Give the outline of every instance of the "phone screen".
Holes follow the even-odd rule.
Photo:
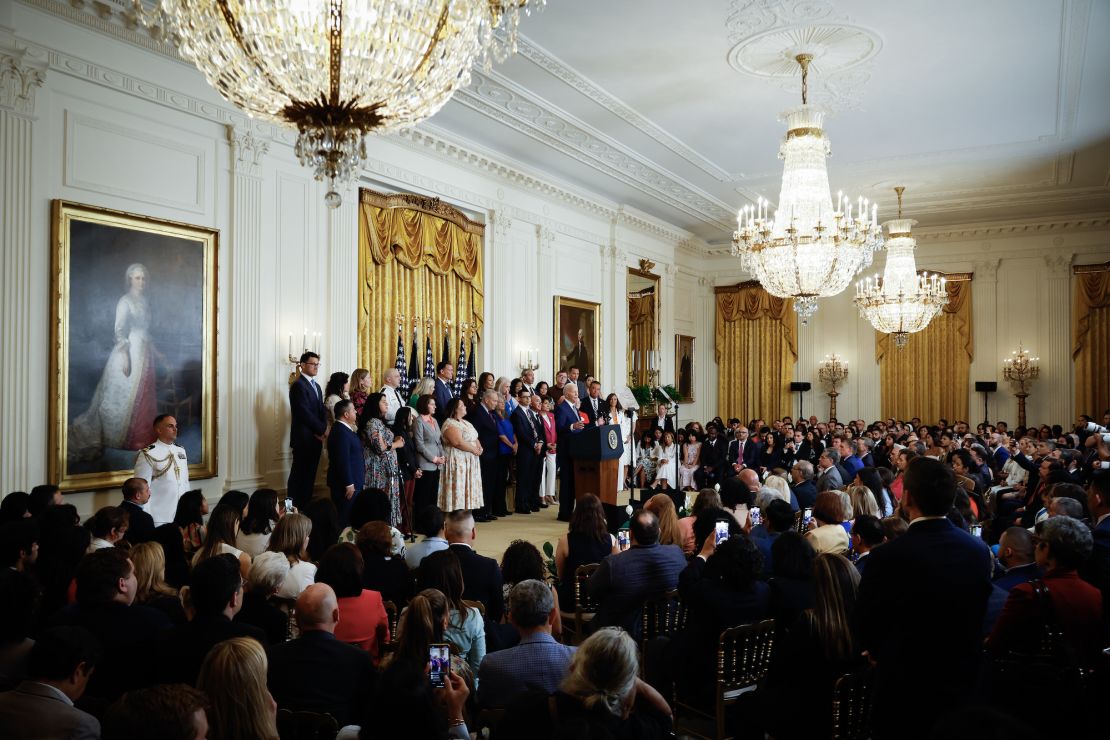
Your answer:
[[[729,539],[729,523],[726,521],[717,521],[715,524],[715,544],[719,545],[723,542]]]
[[[284,512],[289,513],[293,511],[294,506],[292,498],[286,497],[284,504]]]
[[[429,647],[429,661],[430,665],[429,676],[431,683],[434,688],[444,688],[446,685],[446,677],[450,670],[450,647],[446,644],[431,644]]]
[[[813,511],[812,508],[805,508],[803,515],[803,522],[804,526],[808,527],[812,519],[812,515]]]
[[[624,551],[630,548],[630,533],[628,529],[620,529],[618,532],[618,545],[620,550]]]
[[[759,526],[761,523],[761,512],[760,507],[752,507],[750,511],[751,526]]]
[[[970,527],[970,532],[972,536],[977,538],[981,538],[982,534],[982,526],[977,524]]]

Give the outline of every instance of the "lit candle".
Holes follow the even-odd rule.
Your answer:
[[[291,356],[293,355],[293,346],[292,333],[289,333],[288,338],[288,355]]]
[[[302,352],[307,349],[307,328],[304,327],[302,337]]]

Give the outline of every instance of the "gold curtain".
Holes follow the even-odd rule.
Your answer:
[[[1072,355],[1075,367],[1076,414],[1087,414],[1099,420],[1104,410],[1110,407],[1110,262],[1100,265],[1074,266],[1075,276]]]
[[[637,363],[629,362],[635,372],[635,385],[642,385],[648,383],[646,353],[656,349],[654,345],[656,321],[656,296],[653,288],[650,292],[629,295],[629,306],[628,310],[630,338],[629,349],[633,358],[640,358]]]
[[[441,360],[445,319],[450,319],[451,362],[457,361],[463,322],[468,325],[468,335],[479,334],[483,323],[484,299],[482,276],[483,225],[468,219],[465,215],[437,199],[408,194],[387,195],[364,189],[360,193],[359,232],[359,364],[369,369],[376,384],[380,384],[383,370],[396,364],[398,315],[404,315],[404,341],[408,364],[422,369],[428,319],[432,320],[431,336],[434,359]],[[407,357],[411,347],[413,319],[419,317],[419,358]]]
[[[726,419],[734,417],[744,420],[755,417],[779,418],[792,412],[789,388],[797,356],[796,318],[792,310],[792,300],[773,297],[754,280],[734,286],[716,288],[715,354],[718,365],[718,415]]]
[[[883,418],[909,419],[918,416],[926,423],[935,423],[939,418],[967,420],[969,413],[969,380],[973,349],[971,297],[971,273],[947,274],[947,290],[949,302],[923,331],[909,335],[908,345],[901,349],[895,347],[891,335],[876,332],[876,361],[880,364],[881,410]]]

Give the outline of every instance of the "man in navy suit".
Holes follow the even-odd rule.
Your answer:
[[[518,405],[511,414],[511,421],[518,446],[517,455],[517,478],[515,502],[515,512],[519,514],[529,514],[539,510],[538,495],[539,476],[544,452],[544,437],[537,430],[534,421],[535,413],[531,407],[532,393],[523,385],[518,394]]]
[[[937,460],[918,456],[906,468],[901,506],[911,520],[906,534],[871,551],[861,579],[855,614],[857,645],[878,668],[873,728],[875,737],[929,737],[934,723],[951,711],[959,711],[971,696],[980,653],[983,620],[991,590],[991,554],[984,542],[959,529],[946,518],[955,498],[956,484],[952,470]],[[907,696],[917,709],[914,722],[905,722]]]
[[[1103,592],[1103,620],[1110,623],[1110,471],[1095,474],[1087,490],[1087,501],[1092,521],[1096,523],[1092,529],[1093,549],[1090,557],[1081,572],[1084,578]]]
[[[1002,534],[999,540],[998,559],[1006,571],[994,579],[994,584],[1008,593],[1016,586],[1041,577],[1041,572],[1035,561],[1035,547],[1032,533],[1021,527],[1009,527]]]
[[[436,402],[436,411],[435,416],[441,427],[447,416],[447,406],[454,396],[453,383],[455,368],[450,362],[441,361],[436,366],[436,375],[433,394]],[[496,445],[494,454],[496,455]]]
[[[336,421],[328,437],[329,464],[327,478],[332,498],[339,516],[339,525],[342,530],[349,525],[349,514],[355,499],[364,488],[365,472],[362,446],[356,432],[356,414],[353,402],[346,399],[340,399],[333,408]]]
[[[505,506],[504,502],[494,502],[497,488],[496,482],[497,462],[499,447],[498,419],[494,411],[497,404],[497,391],[488,390],[482,393],[481,401],[466,415],[466,419],[475,427],[483,451],[479,458],[483,488],[483,506],[475,512],[474,517],[477,522],[488,522],[496,519],[490,512]]]
[[[299,366],[302,375],[289,387],[291,418],[290,445],[292,451],[292,461],[287,486],[288,495],[292,498],[296,507],[303,510],[311,499],[324,441],[327,434],[327,415],[323,400],[322,390],[315,380],[320,364],[319,354],[306,352],[301,356]]]
[[[574,509],[575,501],[574,461],[568,450],[571,435],[580,432],[585,426],[579,416],[576,405],[579,400],[578,386],[569,381],[564,387],[562,399],[557,408],[555,416],[556,428],[558,434],[556,451],[558,464],[561,471],[560,475],[559,506],[558,520],[569,522]]]
[[[730,442],[726,456],[726,464],[724,472],[725,477],[730,477],[737,474],[745,467],[754,467],[759,459],[760,447],[758,443],[749,438],[748,428],[742,425],[735,430],[735,439]]]
[[[150,541],[154,538],[154,521],[151,515],[142,508],[152,498],[148,482],[142,478],[130,478],[124,482],[122,490],[124,500],[119,507],[128,512],[129,518],[126,539],[131,545],[135,545]]]
[[[608,418],[608,407],[600,396],[601,384],[596,380],[589,383],[587,396],[583,398],[579,409],[586,414],[589,425],[596,425],[599,418]]]

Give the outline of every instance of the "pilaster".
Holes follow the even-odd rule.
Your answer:
[[[32,205],[32,142],[35,117],[36,92],[45,82],[46,62],[32,57],[26,49],[19,46],[9,30],[0,28],[0,159],[3,163],[0,181],[0,276],[3,330],[0,334],[0,351],[5,359],[5,382],[0,385],[0,407],[3,411],[0,433],[0,494],[28,488],[44,481],[47,449],[31,442],[47,437],[41,419],[46,399],[32,394],[32,389],[41,389],[41,367],[45,358],[35,357],[31,347],[31,336],[47,329],[45,324],[37,327],[31,292],[37,286],[31,272],[36,250],[31,240],[32,220],[41,211]],[[32,433],[41,427],[42,434]]]
[[[548,227],[540,225],[536,227],[536,234],[540,271],[537,296],[555,296],[555,232]],[[541,314],[538,345],[541,349],[541,356],[548,357],[548,373],[540,372],[539,377],[545,377],[552,383],[558,370],[559,358],[555,355],[552,340],[543,338],[554,336],[554,320],[553,299],[548,298],[548,307]],[[553,352],[550,356],[545,354],[549,351]]]
[[[329,300],[326,344],[329,356],[321,361],[331,372],[340,371],[349,372],[358,366],[358,281],[361,273],[358,258],[358,219],[359,203],[357,187],[351,187],[345,191],[339,191],[343,201],[339,207],[327,209],[326,220],[328,247],[328,272],[326,279]],[[384,368],[368,368],[376,385],[380,385]],[[391,327],[377,327],[379,331],[396,330]]]
[[[975,353],[970,367],[969,390],[969,422],[973,427],[980,419],[979,414],[984,413],[982,395],[974,390],[976,381],[999,381],[999,370],[1002,357],[998,343],[998,309],[997,280],[1000,258],[991,258],[973,263],[972,304]],[[987,412],[991,422],[1004,417],[999,415],[1001,395],[997,393],[989,397]],[[1006,392],[1004,380],[999,386],[1000,392]]]
[[[513,279],[512,260],[512,238],[513,220],[505,209],[489,210],[487,222],[493,229],[487,228],[487,234],[491,240],[490,257],[485,266],[485,294],[487,302],[481,346],[484,360],[481,370],[487,369],[497,375],[506,374],[510,377],[520,372],[512,344],[514,338],[512,333],[515,326],[510,285]]]
[[[1054,423],[1060,420],[1068,421],[1075,418],[1074,403],[1074,374],[1071,356],[1070,333],[1065,327],[1070,327],[1071,300],[1070,295],[1073,253],[1053,250],[1043,256],[1047,274],[1041,284],[1043,293],[1039,302],[1039,323],[1038,330],[1041,346],[1033,351],[1041,357],[1041,374],[1031,393],[1032,406],[1028,421]],[[1062,237],[1054,239],[1057,247],[1062,245]]]
[[[231,289],[225,293],[230,304],[231,339],[225,347],[230,354],[230,388],[228,394],[228,464],[226,485],[230,489],[251,490],[260,486],[265,463],[260,458],[258,441],[261,435],[259,407],[262,402],[258,392],[262,382],[260,364],[262,354],[260,317],[263,208],[261,164],[269,149],[269,143],[253,134],[250,129],[228,125],[227,130],[232,175],[231,194],[231,237],[229,247],[231,258]]]

